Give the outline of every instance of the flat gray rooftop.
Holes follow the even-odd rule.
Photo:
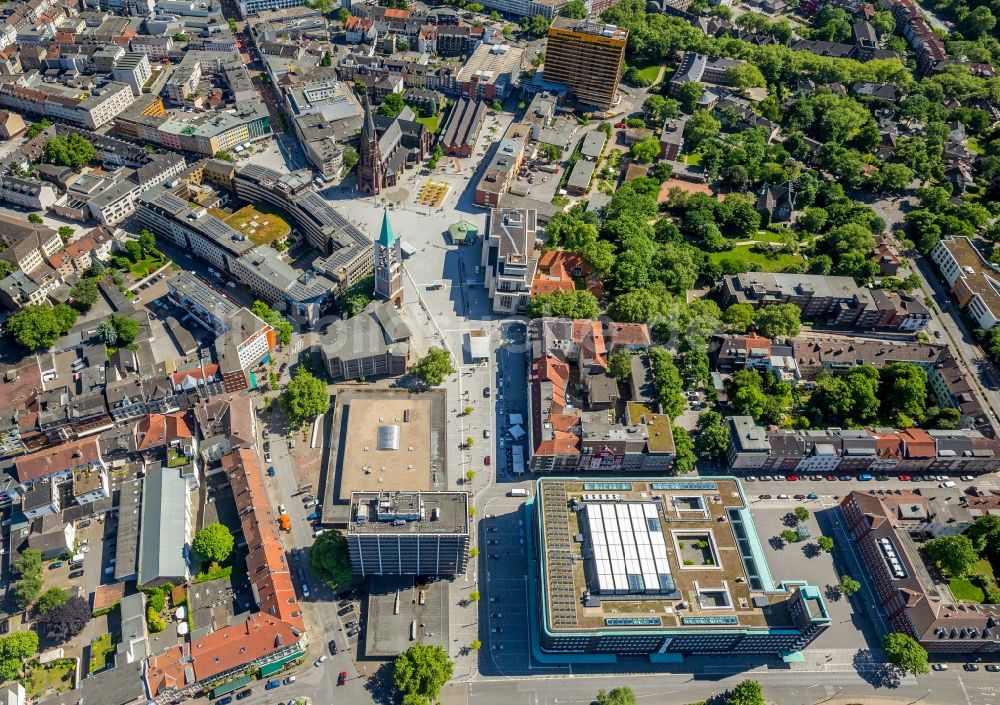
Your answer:
[[[367,600],[367,627],[364,637],[364,656],[371,658],[391,658],[408,649],[416,641],[431,645],[439,645],[446,649],[450,649],[449,624],[449,582],[438,581],[424,585],[415,583],[412,578],[386,577],[374,577],[372,581]],[[415,621],[416,640],[411,642],[410,635]],[[424,605],[419,605],[420,590],[424,591]],[[397,598],[399,602],[399,614],[394,613]]]

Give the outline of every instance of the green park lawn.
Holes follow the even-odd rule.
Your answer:
[[[132,275],[138,278],[144,278],[164,265],[166,260],[148,255],[135,263],[130,265],[129,269]]]
[[[759,242],[778,243],[785,243],[789,241],[789,236],[785,234],[780,234],[764,230],[758,230],[752,239]]]
[[[62,692],[70,689],[74,664],[73,659],[60,659],[44,666],[36,663],[29,669],[26,680],[22,682],[30,699],[36,700],[53,689]]]
[[[701,164],[703,156],[701,152],[694,152],[682,156],[682,160],[683,162],[692,166],[697,166]]]
[[[981,603],[985,597],[984,592],[969,580],[964,578],[952,578],[949,582],[949,586],[956,600],[977,603]]]
[[[975,137],[968,137],[965,144],[968,149],[974,153],[979,155],[983,154],[983,150],[978,141]]]
[[[639,74],[644,80],[651,84],[656,80],[659,74],[661,66],[658,63],[643,67],[636,67]]]
[[[111,634],[104,634],[93,640],[91,644],[91,655],[89,673],[93,674],[106,668],[109,654],[113,652],[114,648],[112,642]]]
[[[769,256],[761,253],[751,251],[753,244],[735,246],[732,250],[708,254],[710,261],[717,264],[727,260],[736,260],[746,263],[755,263],[760,265],[763,271],[777,272],[791,265],[799,264],[803,261],[802,256],[795,254],[777,254]]]
[[[436,134],[440,126],[441,115],[439,112],[437,115],[426,117],[417,117],[417,122],[423,124],[431,134]]]

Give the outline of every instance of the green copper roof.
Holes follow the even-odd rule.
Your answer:
[[[391,225],[387,211],[385,211],[378,242],[379,245],[386,247],[392,246],[395,242],[396,238]]]

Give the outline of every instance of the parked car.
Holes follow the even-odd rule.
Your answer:
[[[747,481],[752,482],[757,480],[758,479],[754,476],[748,476],[744,479]]]
[[[253,693],[252,689],[246,689],[241,691],[236,695],[236,699],[239,700],[244,699],[248,697]]]
[[[872,475],[868,474],[862,474],[857,477],[858,481],[871,481],[874,479]]]
[[[54,562],[49,565],[49,569],[52,570],[58,569],[64,565],[64,561],[58,561]]]
[[[264,441],[263,444],[263,448],[266,452],[270,450],[270,442],[268,441]]]
[[[8,634],[10,626],[8,618],[0,621],[0,634]]]
[[[80,578],[84,576],[84,570],[80,569],[82,570],[77,570],[70,572],[68,576],[70,580]]]
[[[826,478],[827,481],[836,481],[837,479],[837,477],[833,475],[827,475]]]
[[[898,477],[900,481],[909,481],[911,480],[911,476],[907,474],[902,474]]]
[[[267,475],[270,477],[274,477],[276,474],[275,468],[272,466],[267,468]]]
[[[810,493],[805,497],[810,500],[817,500],[819,499],[819,495],[815,493]]]
[[[945,671],[949,668],[948,664],[944,663],[934,663],[931,668],[936,671]]]
[[[490,429],[483,429],[483,438],[488,440],[491,436]]]
[[[489,398],[491,395],[491,389],[488,387],[484,387],[482,393],[484,398]]]
[[[269,464],[272,462],[272,457],[270,453],[266,451],[265,456],[265,462]]]
[[[987,664],[985,667],[986,670],[990,672],[1000,672],[1000,664]]]
[[[292,675],[288,675],[290,676],[285,677],[282,682],[284,685],[288,685],[295,682],[296,680],[296,676]]]
[[[314,663],[315,668],[316,667],[320,667],[327,659],[328,658],[326,654],[323,654],[318,657]]]
[[[230,705],[233,701],[233,696],[226,696],[217,701],[216,701],[215,705]]]
[[[486,466],[490,466],[491,464],[491,456],[486,455],[484,459],[484,465]]]
[[[352,638],[360,633],[360,629],[356,627],[356,628],[351,629],[347,634],[348,638]]]
[[[313,521],[319,519],[320,515],[318,512],[313,512],[306,517],[307,521]]]
[[[964,670],[972,672],[981,670],[980,669],[979,665],[974,663],[967,663],[963,665]]]
[[[286,506],[282,503],[283,504],[279,504],[279,515],[283,515],[287,513],[286,508]]]
[[[328,645],[329,651],[331,655],[336,655],[339,650],[335,640],[330,640]]]
[[[338,677],[337,685],[342,686],[346,684],[347,676],[347,671],[341,671]]]
[[[796,475],[788,475],[786,479],[791,482],[798,481],[799,477]]]
[[[265,690],[270,690],[278,688],[281,686],[281,682],[278,680],[270,680],[265,685]]]

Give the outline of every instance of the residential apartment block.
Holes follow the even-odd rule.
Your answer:
[[[855,430],[834,429],[772,430],[756,425],[750,417],[736,416],[728,419],[730,438],[727,459],[731,469],[747,472],[812,473],[818,474],[867,472],[888,473],[943,473],[966,474],[992,472],[1000,468],[1000,444],[973,429],[939,430],[925,430],[914,428],[899,430],[879,428]]]
[[[617,92],[624,64],[624,55],[628,33],[625,29],[588,20],[575,20],[559,16],[553,19],[548,32],[545,56],[544,75],[547,82],[559,83],[568,86],[579,103],[607,110],[617,103]]]
[[[921,330],[929,323],[930,313],[920,301],[908,295],[895,295],[858,286],[852,277],[800,274],[764,273],[732,274],[723,278],[721,294],[725,307],[736,303],[746,303],[758,308],[773,304],[793,304],[801,310],[803,320],[822,322],[829,325],[866,329],[880,329],[914,331]]]
[[[622,395],[617,381],[607,373],[607,356],[619,349],[643,350],[651,344],[647,325],[550,318],[538,318],[529,325],[531,352],[528,385],[528,453],[530,470],[537,472],[561,472],[579,469],[632,472],[639,471],[665,472],[673,465],[675,450],[670,418],[655,411],[657,403],[653,396],[643,391],[649,388],[652,372],[639,356],[634,357],[631,400]]]
[[[959,307],[965,310],[981,329],[990,330],[1000,321],[1000,276],[995,270],[993,265],[987,262],[967,237],[942,238],[931,252],[931,258],[937,265],[948,284]]]
[[[59,121],[63,121],[93,131],[109,123],[130,106],[135,99],[129,84],[110,81],[85,93],[55,84],[28,81],[26,85],[7,83],[0,85],[0,105],[20,112],[38,115]]]

